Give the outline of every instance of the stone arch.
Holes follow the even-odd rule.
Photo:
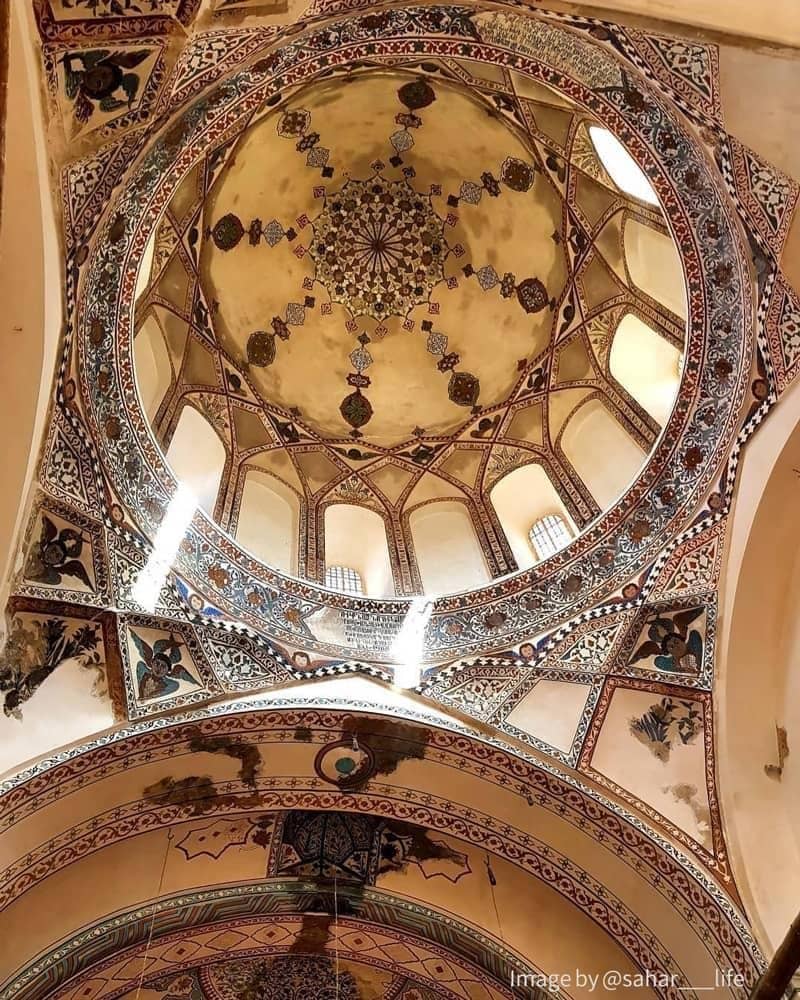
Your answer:
[[[519,951],[547,973],[563,971],[568,961],[585,970],[636,969],[674,975],[680,983],[712,982],[719,962],[741,974],[749,987],[755,982],[761,960],[740,914],[719,887],[689,856],[575,776],[490,738],[479,738],[441,716],[422,716],[398,695],[364,713],[351,699],[324,698],[325,708],[301,694],[276,707],[256,700],[208,707],[187,718],[164,718],[119,729],[36,765],[6,783],[0,807],[10,826],[7,865],[1,890],[4,941],[23,969],[57,935],[66,937],[114,912],[161,897],[152,859],[171,851],[193,829],[221,820],[255,820],[284,809],[342,811],[417,824],[467,855],[478,900],[488,864],[505,948]],[[401,752],[394,771],[343,797],[332,785],[324,760],[341,746],[343,728],[357,726],[360,747],[369,747],[386,732],[387,718],[395,734],[402,719]],[[232,881],[242,882],[242,867],[217,862],[198,867],[181,892],[203,887],[207,901]],[[69,885],[71,906],[59,909],[59,926],[33,919],[53,893],[61,892]],[[401,886],[424,903],[435,898],[435,881],[423,875]],[[221,745],[238,746],[245,739],[257,764],[252,774],[237,756],[219,752]],[[310,741],[296,742],[299,724],[311,734]],[[387,879],[378,890],[393,894],[397,884]],[[541,912],[547,912],[549,933],[541,933]],[[263,882],[263,856],[252,857]],[[450,894],[450,909],[469,905]],[[42,839],[42,823],[54,840]]]
[[[797,610],[800,599],[800,560],[797,542],[797,470],[800,466],[800,426],[797,422],[800,384],[794,384],[744,451],[721,586],[722,624],[716,697],[722,816],[735,874],[749,915],[767,953],[777,948],[796,913],[800,886],[800,639]],[[777,728],[785,729],[790,754],[781,762]]]
[[[38,35],[31,7],[22,3],[4,12],[2,30],[8,29],[8,59],[4,119],[0,126],[4,131],[2,181],[4,196],[0,210],[3,225],[0,231],[0,288],[3,292],[2,339],[8,363],[13,363],[13,377],[4,379],[0,410],[4,426],[15,428],[4,440],[2,487],[0,491],[0,548],[4,582],[8,579],[17,539],[21,527],[45,431],[63,321],[63,311],[60,291],[63,272],[57,236],[58,228],[53,205],[42,95]]]

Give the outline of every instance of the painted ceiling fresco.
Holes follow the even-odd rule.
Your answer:
[[[662,427],[610,372],[613,333],[626,313],[641,317],[679,351],[684,347],[684,319],[633,284],[622,247],[626,223],[667,233],[661,210],[623,195],[603,169],[590,139],[591,118],[553,91],[502,70],[487,81],[475,61],[431,59],[406,71],[381,72],[375,60],[273,100],[235,142],[213,150],[178,186],[154,235],[136,300],[136,336],[164,336],[168,388],[158,394],[148,415],[156,439],[166,453],[186,405],[204,414],[226,446],[224,479],[212,508],[216,522],[235,535],[248,474],[258,469],[296,496],[300,509],[299,576],[322,581],[325,507],[344,502],[379,512],[386,525],[396,593],[415,594],[423,589],[408,518],[426,504],[452,500],[467,509],[493,577],[519,568],[488,494],[508,473],[531,462],[546,470],[567,513],[580,529],[594,520],[602,510],[561,445],[568,419],[585,400],[598,398],[645,455],[651,451]]]
[[[800,301],[778,265],[799,187],[724,130],[716,47],[572,15],[510,6],[366,4],[355,0],[315,0],[308,9],[264,3],[40,3],[36,5],[63,222],[65,336],[40,468],[8,607],[8,640],[0,656],[3,769],[0,832],[10,851],[0,887],[8,961],[0,970],[0,998],[345,998],[400,1000],[548,997],[545,985],[511,993],[510,974],[574,968],[653,970],[663,977],[639,995],[682,998],[724,966],[744,977],[726,992],[744,999],[765,965],[738,893],[718,805],[714,705],[719,576],[741,451],[800,370]],[[397,652],[422,586],[404,541],[410,508],[436,497],[467,506],[493,577],[486,585],[432,600],[412,651]],[[503,475],[534,461],[546,467],[577,532],[565,549],[520,571],[487,497]],[[334,499],[375,510],[392,525],[393,598],[358,597],[324,588],[324,510]],[[598,396],[645,456],[627,491],[600,505],[562,455],[559,423],[590,395]],[[297,573],[279,572],[235,540],[243,470],[257,468],[296,493],[305,519]],[[610,342],[623,314],[636,314],[682,354],[679,390],[662,423],[611,374]],[[185,405],[205,415],[224,449],[225,475],[211,511],[181,510],[178,480],[165,456]],[[637,224],[677,246],[685,280],[685,317],[649,296],[632,280],[623,231]],[[658,206],[624,195],[603,169],[589,135],[591,125],[618,135],[654,187]],[[167,345],[170,375],[161,401],[147,410],[134,345],[153,322]],[[421,668],[401,685],[405,656]]]
[[[437,601],[425,637],[426,654],[432,659],[522,640],[620,587],[635,597],[630,574],[641,572],[712,488],[712,505],[721,506],[720,458],[736,429],[744,387],[743,352],[751,333],[736,229],[725,222],[723,195],[703,158],[673,124],[658,120],[655,134],[668,130],[674,159],[663,161],[682,175],[688,169],[695,183],[677,198],[664,177],[662,198],[683,251],[685,269],[698,277],[689,283],[689,317],[682,391],[672,415],[636,485],[558,560],[549,560],[495,588]],[[215,101],[197,104],[136,164],[87,260],[76,328],[76,371],[91,433],[103,443],[99,456],[125,509],[136,509],[139,528],[154,534],[174,494],[171,475],[147,430],[134,385],[127,325],[132,308],[130,283],[122,280],[145,247],[150,228],[138,220],[158,217],[171,197],[181,171],[170,165],[177,156],[189,167],[204,152],[198,137],[220,147],[203,115],[221,116],[216,127],[236,132],[274,95],[275,85],[248,71],[237,77],[230,122],[225,89]],[[366,638],[359,637],[359,602],[325,595],[311,584],[269,573],[198,513],[176,555],[175,568],[206,603],[277,638],[336,654],[348,645],[377,660],[393,642],[405,606],[391,602],[372,602]],[[625,81],[619,69],[607,67],[607,114],[620,115],[615,104],[622,104],[633,125],[636,113],[625,101]],[[478,29],[471,18],[464,26],[455,14],[447,19],[441,45],[448,47],[447,32],[459,30],[474,39]],[[292,45],[274,52],[277,80],[292,67]],[[236,246],[211,258],[218,267],[253,248]],[[359,27],[346,25],[340,44],[359,50]],[[688,199],[704,206],[703,217],[681,208]],[[478,43],[460,40],[452,43],[462,54]],[[328,46],[332,36],[323,31],[311,45]],[[717,291],[709,300],[702,294],[704,282]],[[492,19],[481,30],[491,33]],[[304,61],[302,73],[314,68]]]
[[[10,946],[44,953],[7,983],[7,996],[122,997],[146,989],[149,995],[219,996],[234,988],[270,997],[271,983],[302,983],[328,1000],[331,980],[358,997],[546,998],[533,979],[512,990],[511,973],[535,977],[543,913],[547,915],[549,962],[579,961],[585,971],[648,968],[666,985],[655,994],[678,998],[683,985],[729,962],[751,982],[761,959],[730,895],[731,883],[698,864],[641,820],[620,813],[599,792],[579,792],[575,778],[520,753],[439,725],[438,720],[395,701],[391,716],[370,715],[354,700],[348,710],[287,707],[200,712],[190,721],[164,719],[148,731],[122,730],[100,749],[67,754],[56,768],[53,793],[43,787],[2,822],[25,826],[31,838],[19,842],[31,854],[5,871],[0,897],[16,921],[5,936]],[[71,882],[71,937],[60,950],[47,947],[52,928],[36,926],[36,896],[52,878]],[[69,826],[52,842],[38,843],[35,817],[69,809]],[[102,883],[116,856],[120,868],[109,886]]]

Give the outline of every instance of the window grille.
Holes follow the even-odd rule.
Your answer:
[[[531,527],[529,533],[529,540],[539,560],[543,560],[557,552],[570,542],[571,535],[564,521],[560,516],[552,514],[538,519]]]
[[[325,572],[325,584],[328,588],[347,593],[359,594],[363,594],[362,580],[360,574],[355,570],[349,567],[343,566],[328,566]]]

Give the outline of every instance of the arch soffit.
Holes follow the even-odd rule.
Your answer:
[[[286,808],[349,809],[413,822],[480,846],[550,885],[603,926],[616,926],[635,965],[650,969],[656,953],[670,966],[670,935],[688,923],[695,936],[696,960],[729,963],[754,981],[762,959],[737,908],[718,884],[683,852],[591,785],[546,760],[537,760],[496,739],[478,739],[463,727],[443,726],[440,718],[392,709],[394,741],[404,747],[395,771],[346,796],[313,778],[314,753],[357,727],[365,744],[380,738],[382,727],[375,706],[332,707],[329,699],[317,708],[313,698],[306,702],[289,699],[256,709],[253,702],[218,705],[183,716],[128,726],[38,763],[2,785],[0,821],[5,837],[14,836],[16,861],[7,867],[3,897],[5,904],[66,864],[70,865],[119,839],[188,819],[192,811],[137,797],[137,772],[152,777],[161,773],[155,762],[164,761],[164,777],[192,777],[198,765],[191,751],[246,736],[247,743],[293,745],[306,757],[307,780],[273,774],[254,784],[226,781],[214,795],[213,815]],[[59,803],[70,796],[71,831],[63,831]],[[298,727],[311,734],[311,746],[296,742]],[[566,834],[573,845],[568,859],[558,849]],[[661,927],[649,923],[655,913],[671,913]],[[277,755],[261,754],[261,764],[266,772]],[[458,794],[445,801],[438,791],[449,786]],[[465,785],[455,788],[452,775],[463,773]],[[41,831],[48,828],[54,840],[41,841]],[[483,810],[494,799],[491,816]]]

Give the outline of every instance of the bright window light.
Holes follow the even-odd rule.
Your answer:
[[[420,682],[422,671],[421,661],[424,648],[425,633],[434,605],[434,600],[429,596],[413,598],[409,610],[391,647],[391,657],[396,663],[394,673],[394,683],[397,687],[408,689],[416,687]]]
[[[529,536],[531,544],[539,560],[543,560],[566,546],[572,538],[563,519],[557,515],[547,515],[534,522],[530,529]]]
[[[612,179],[622,191],[649,204],[658,205],[658,199],[652,186],[644,173],[618,139],[610,132],[603,128],[593,126],[589,128],[589,133],[597,154],[602,164]]]
[[[198,506],[198,501],[194,492],[185,483],[180,483],[168,506],[166,513],[156,535],[151,552],[145,566],[138,575],[131,590],[131,598],[146,611],[152,613],[155,609],[159,595],[177,554],[179,546]]]
[[[146,246],[140,265],[135,290],[135,301],[138,301],[147,287],[151,276],[155,245],[156,235],[156,230],[154,230],[151,235]]]

